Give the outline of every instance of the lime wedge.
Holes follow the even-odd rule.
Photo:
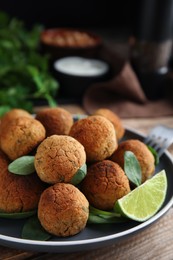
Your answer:
[[[145,221],[150,218],[157,213],[157,212],[161,207],[165,199],[167,190],[167,179],[166,174],[164,170],[162,170],[151,178],[120,199],[116,202],[114,207],[114,211],[136,221],[142,222]]]

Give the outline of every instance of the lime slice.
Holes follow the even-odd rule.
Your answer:
[[[164,170],[162,170],[150,179],[145,182],[123,197],[116,202],[114,207],[114,211],[119,213],[127,217],[136,221],[142,222],[145,221],[153,216],[161,207],[165,199],[167,190],[167,179],[166,174]]]

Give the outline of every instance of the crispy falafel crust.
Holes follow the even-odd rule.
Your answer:
[[[87,161],[90,162],[101,161],[112,155],[112,153],[116,150],[118,145],[114,127],[110,121],[102,116],[101,116],[95,115],[97,116],[88,116],[87,118],[81,119],[75,122],[72,127],[70,131],[69,135],[73,137],[77,140],[84,146],[86,153],[87,157]]]
[[[2,124],[7,123],[11,122],[9,121],[15,118],[17,118],[21,116],[29,117],[32,118],[32,115],[27,111],[19,108],[15,108],[13,109],[12,109],[4,114],[1,119]]]
[[[7,168],[10,161],[9,160],[6,154],[1,150],[0,151],[0,175],[2,171],[5,171],[3,170]]]
[[[151,177],[155,170],[155,162],[153,154],[150,151],[146,145],[142,141],[135,139],[129,139],[131,140],[127,140],[120,143],[117,150],[114,152],[110,158],[110,160],[111,160],[118,163],[123,169],[124,167],[124,155],[125,151],[130,151],[134,153],[138,160],[140,164],[142,173],[142,182],[146,181],[147,179]]]
[[[87,175],[81,184],[81,190],[84,194],[88,200],[90,204],[97,208],[104,210],[111,210],[113,207],[116,201],[122,197],[130,192],[130,188],[129,181],[127,177],[121,167],[116,163],[109,160],[103,160],[103,161],[92,164],[88,169]]]
[[[66,110],[62,108],[56,107],[58,108],[47,108],[43,109],[36,114],[36,119],[40,121],[44,126],[46,130],[46,136],[50,136],[55,134],[62,135],[68,135],[69,132],[71,127],[73,124],[73,118],[71,113]]]
[[[34,164],[35,164],[36,171],[41,180],[50,184],[54,184],[58,182],[70,182],[72,178],[76,173],[82,165],[86,163],[86,154],[83,145],[78,142],[77,140],[70,136],[60,135],[53,135],[48,137],[40,144],[38,148],[35,156],[35,160]]]
[[[40,180],[36,174],[36,173],[26,176],[20,176],[9,172],[8,169],[9,160],[6,156],[1,150],[0,152],[0,206],[0,211],[8,213],[24,212],[32,210],[34,210],[37,208],[39,199],[41,194],[45,188],[45,184]]]
[[[4,129],[8,128],[8,125],[12,119],[19,118],[17,117],[23,116],[32,118],[32,115],[28,112],[25,110],[17,108],[13,108],[15,109],[12,109],[4,114],[0,121],[0,137],[1,135],[1,131],[6,131],[2,129],[4,128]],[[0,139],[1,141],[1,137]]]
[[[89,213],[89,204],[85,196],[74,186],[70,184],[62,183],[58,183],[51,186],[44,191],[41,196],[38,207],[38,217],[41,223],[45,230],[54,235],[64,237],[75,235],[85,228],[88,219]]]
[[[103,116],[109,120],[110,120],[114,127],[116,132],[117,139],[119,140],[124,136],[125,130],[125,129],[122,124],[121,120],[117,114],[116,114],[112,111],[108,109],[104,108],[99,108],[101,109],[96,110],[93,115],[98,115]]]
[[[21,116],[10,121],[7,128],[3,128],[1,132],[1,149],[2,149],[4,153],[6,153],[11,160],[14,160],[21,156],[29,154],[33,149],[45,139],[46,132],[44,126],[37,120],[33,118],[25,117]]]

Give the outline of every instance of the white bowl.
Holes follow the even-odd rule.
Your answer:
[[[70,57],[66,57],[56,60],[53,65],[53,68],[55,72],[56,77],[60,84],[60,90],[62,94],[67,96],[70,97],[82,97],[87,88],[93,83],[98,82],[104,81],[107,77],[109,72],[109,65],[105,62],[101,60],[81,57],[76,56],[72,56]]]

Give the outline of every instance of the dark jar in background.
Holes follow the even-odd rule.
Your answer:
[[[167,91],[167,78],[169,74],[169,61],[171,56],[172,50],[172,41],[173,19],[173,0],[143,0],[139,2],[138,14],[135,16],[137,17],[134,35],[130,42],[130,53],[131,63],[138,77],[142,87],[146,95],[150,99],[157,99],[161,98],[166,95]]]

